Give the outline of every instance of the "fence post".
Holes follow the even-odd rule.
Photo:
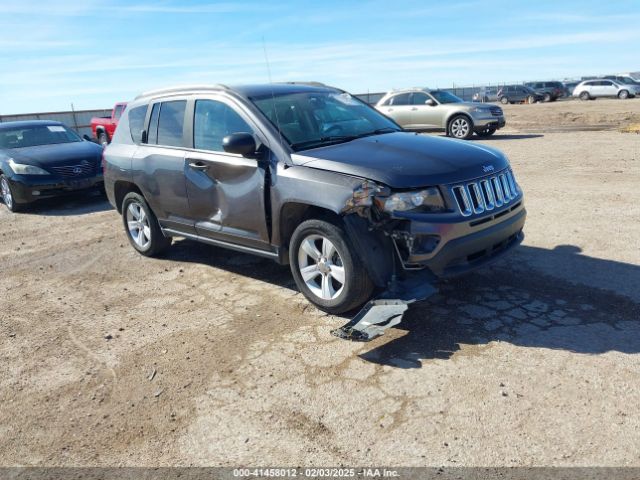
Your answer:
[[[74,123],[75,130],[79,133],[78,125],[74,107],[73,103],[71,103],[72,116]]]

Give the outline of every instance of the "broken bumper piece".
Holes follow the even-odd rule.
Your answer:
[[[384,334],[386,330],[400,323],[405,312],[411,303],[427,299],[438,291],[433,285],[433,278],[424,271],[413,275],[408,279],[394,282],[387,290],[376,299],[369,301],[358,313],[353,319],[341,327],[331,332],[336,337],[356,341],[369,341]]]

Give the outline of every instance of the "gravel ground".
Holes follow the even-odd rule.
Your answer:
[[[637,117],[640,100],[606,101],[507,106],[510,128],[483,142],[507,152],[525,192],[529,215],[524,244],[509,258],[455,281],[443,283],[439,295],[411,308],[399,326],[371,343],[350,343],[328,334],[345,320],[315,311],[296,290],[288,269],[258,258],[180,240],[163,259],[149,259],[135,254],[127,242],[118,216],[101,197],[56,199],[17,216],[0,207],[0,465],[360,465],[417,466],[640,465],[640,245],[640,135],[620,133],[617,128]],[[604,128],[608,130],[561,132],[568,118],[583,129]]]

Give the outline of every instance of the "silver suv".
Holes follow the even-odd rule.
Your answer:
[[[622,99],[632,98],[636,95],[640,95],[640,86],[628,84],[621,84],[615,81],[608,79],[595,79],[593,80],[583,81],[576,86],[573,92],[573,97],[578,97],[582,100],[589,100],[602,97],[616,97]]]
[[[475,133],[482,137],[487,137],[493,134],[496,130],[505,126],[505,118],[501,108],[494,105],[478,105],[478,103],[465,102],[458,97],[446,91],[440,90],[418,89],[388,92],[376,105],[376,109],[394,120],[406,129],[425,130],[444,130],[448,136],[460,139],[468,139]]]

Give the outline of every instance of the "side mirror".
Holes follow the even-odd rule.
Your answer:
[[[257,148],[255,140],[252,134],[244,132],[237,133],[234,133],[223,138],[222,145],[225,152],[230,153],[239,154],[243,156],[253,156],[256,152]]]
[[[425,102],[426,105],[431,106],[435,106],[436,104],[434,100],[432,99],[427,99]]]

